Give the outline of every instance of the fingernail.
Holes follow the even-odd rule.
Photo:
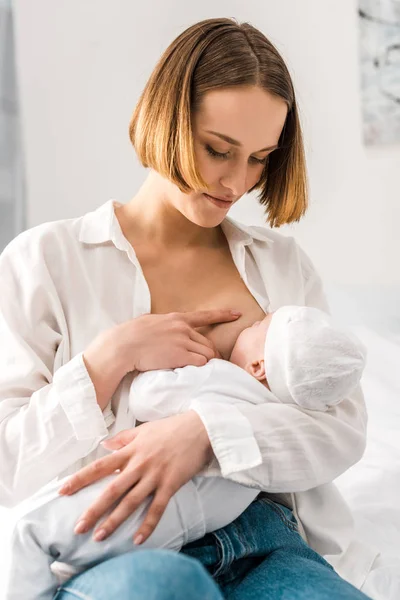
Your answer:
[[[141,544],[141,543],[143,540],[143,536],[144,535],[141,534],[137,535],[134,539],[134,544],[137,545]]]
[[[100,445],[108,450],[107,445],[112,445],[112,441],[110,440],[106,440],[102,442],[100,442]]]
[[[81,534],[86,532],[87,530],[87,522],[84,520],[80,520],[76,525],[74,531],[75,534]]]
[[[64,484],[58,491],[59,495],[60,494],[68,493],[69,492],[71,488],[70,484],[66,483],[68,484]]]
[[[230,311],[232,315],[236,316],[240,316],[242,313],[239,311],[232,310]]]
[[[93,539],[96,541],[100,541],[103,540],[106,536],[106,531],[103,529],[101,529],[94,533]]]

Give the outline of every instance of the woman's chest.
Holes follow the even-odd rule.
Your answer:
[[[211,309],[226,308],[240,311],[243,315],[236,321],[203,327],[198,330],[212,340],[224,358],[228,358],[238,335],[243,329],[264,316],[264,312],[242,279],[233,261],[229,250],[214,252],[207,249],[203,252],[183,252],[179,255],[171,255],[156,259],[149,256],[142,256],[140,261],[145,279],[150,291],[152,313],[183,312]]]

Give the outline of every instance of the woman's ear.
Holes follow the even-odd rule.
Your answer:
[[[246,364],[245,370],[255,378],[259,381],[262,381],[266,379],[264,363],[264,359],[262,359]]]

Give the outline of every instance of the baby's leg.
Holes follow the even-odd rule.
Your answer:
[[[62,496],[57,493],[63,481],[55,482],[34,496],[29,509],[18,521],[13,533],[11,547],[11,565],[6,588],[6,600],[51,600],[55,594],[58,583],[50,568],[52,562],[57,561],[71,565],[79,570],[83,570],[114,556],[144,548],[169,548],[177,551],[191,539],[197,539],[203,536],[205,532],[204,520],[195,485],[191,480],[172,497],[158,525],[153,533],[140,547],[133,544],[133,537],[142,522],[152,497],[147,498],[131,516],[108,538],[101,542],[92,541],[93,530],[83,535],[75,535],[73,530],[79,517],[101,494],[107,485],[119,475],[115,474],[102,479],[70,496]]]
[[[238,518],[248,507],[259,494],[260,490],[248,487],[221,477],[212,477],[196,476],[192,480],[196,486],[202,506],[205,524],[206,533],[211,532],[224,527]]]

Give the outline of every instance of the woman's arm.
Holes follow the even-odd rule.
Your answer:
[[[221,475],[229,479],[273,493],[304,491],[331,481],[344,472],[362,457],[366,443],[367,414],[362,391],[360,385],[350,396],[324,412],[303,409],[294,404],[273,404],[236,406],[235,410],[248,421],[261,453],[261,458],[257,466],[247,464],[237,454],[225,452],[231,445],[231,428],[227,428],[221,410],[227,411],[230,407],[221,407],[203,397],[202,402],[193,407],[200,417],[208,433],[215,456],[213,463],[203,474],[212,476]],[[321,280],[311,261],[301,248],[297,247],[303,274],[305,305],[329,311]]]
[[[86,533],[116,504],[110,515],[97,525],[95,533],[104,529],[106,538],[138,508],[148,496],[153,495],[148,512],[137,534],[147,539],[154,530],[164,512],[171,497],[186,483],[202,470],[212,457],[212,451],[208,437],[200,418],[194,411],[190,410],[185,413],[142,424],[135,428],[121,431],[111,439],[104,442],[105,447],[115,452],[88,465],[72,476],[60,489],[58,493],[69,495],[116,471],[120,471],[114,482],[110,484],[96,501],[82,513],[78,521],[82,526],[78,533]]]
[[[63,357],[68,353],[68,330],[62,307],[44,260],[36,262],[33,266],[30,254],[22,243],[25,236],[11,242],[0,258],[0,457],[0,505],[10,507],[27,498],[70,466],[93,451],[108,434],[108,427],[115,420],[110,410],[102,412],[96,400],[96,392],[80,354],[62,366]]]
[[[363,395],[360,386],[352,395],[325,412],[303,409],[296,405],[284,404],[274,404],[239,406],[234,407],[249,423],[261,454],[261,458],[258,465],[249,467],[237,453],[227,453],[226,450],[230,445],[231,432],[224,426],[224,421],[220,417],[218,404],[204,402],[193,407],[202,420],[209,436],[215,457],[209,468],[200,474],[208,476],[220,475],[244,485],[273,493],[304,491],[332,481],[359,460],[364,453],[366,440],[366,418]]]

